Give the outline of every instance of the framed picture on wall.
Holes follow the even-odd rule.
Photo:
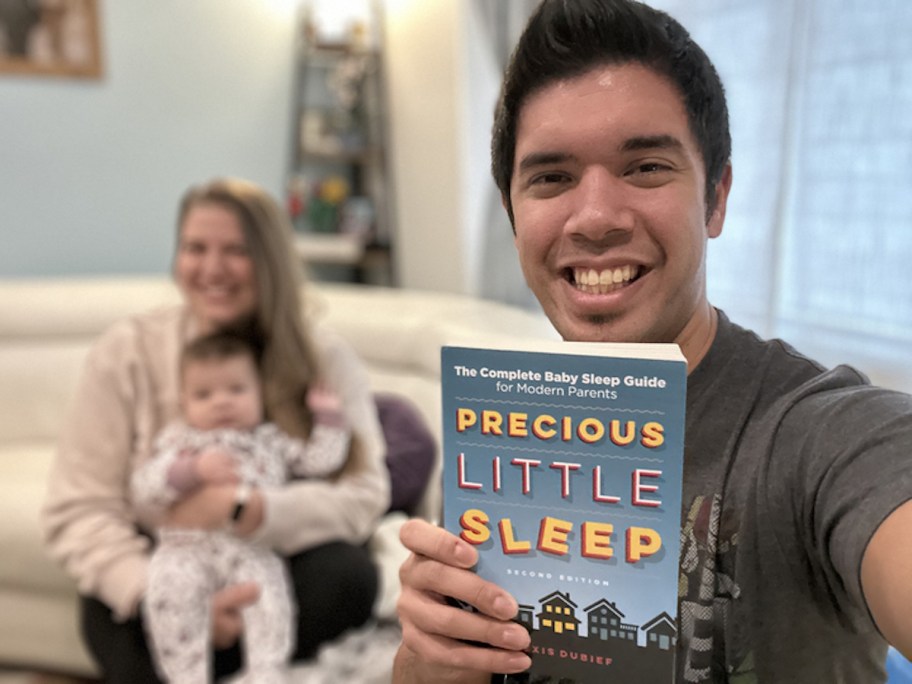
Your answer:
[[[99,17],[99,0],[0,0],[0,74],[42,75],[91,78],[98,78],[102,74]]]

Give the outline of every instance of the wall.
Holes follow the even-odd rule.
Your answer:
[[[292,61],[293,1],[287,0],[101,0],[104,76],[98,80],[0,76],[0,236],[0,277],[114,273],[158,273],[169,269],[175,209],[179,196],[189,184],[220,174],[240,175],[260,183],[278,194],[283,188],[288,149]]]
[[[396,267],[400,286],[422,289],[462,292],[466,289],[464,230],[466,220],[463,200],[462,145],[462,110],[459,103],[464,85],[460,58],[465,45],[463,29],[466,4],[460,0],[388,0],[386,4],[386,71],[391,139],[390,162],[396,194]]]

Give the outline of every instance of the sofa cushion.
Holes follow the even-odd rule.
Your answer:
[[[391,500],[389,511],[399,511],[412,515],[420,505],[437,456],[437,442],[414,404],[404,396],[390,393],[379,393],[374,396],[387,448],[386,463],[390,475],[391,489]]]
[[[40,509],[44,500],[47,477],[56,446],[52,441],[25,442],[26,441],[0,443],[0,521],[0,549],[4,550],[0,555],[0,586],[21,588],[28,591],[70,595],[75,595],[75,584],[56,563],[50,561],[44,548],[39,523]]]
[[[170,278],[161,276],[136,277],[128,277],[53,279],[21,279],[1,282],[0,288],[0,339],[45,340],[52,338],[84,338],[93,339],[102,331],[117,321],[132,314],[179,301],[178,291]]]
[[[70,400],[90,344],[89,340],[70,339],[28,340],[0,340],[0,377],[3,385],[0,394],[0,444],[23,440],[56,440],[66,408]]]

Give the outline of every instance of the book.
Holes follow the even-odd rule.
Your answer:
[[[507,682],[547,684],[669,683],[674,681],[686,391],[686,362],[677,345],[605,344],[549,341],[507,348],[443,347],[441,354],[443,431],[443,526],[476,547],[480,557],[475,572],[509,590],[521,606],[517,620],[531,632],[532,669],[507,678]]]

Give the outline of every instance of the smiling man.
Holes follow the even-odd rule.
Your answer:
[[[705,296],[705,249],[707,238],[720,235],[731,174],[728,166],[716,186],[714,210],[707,213],[703,159],[689,128],[684,104],[669,80],[639,64],[599,66],[580,76],[563,80],[528,96],[517,119],[515,166],[508,190],[516,232],[515,239],[525,279],[553,324],[565,339],[592,341],[679,342],[692,366],[699,362],[711,339],[716,317]]]
[[[722,85],[711,62],[680,25],[665,14],[626,0],[545,0],[532,17],[508,67],[494,126],[491,167],[514,227],[515,241],[525,279],[556,329],[567,340],[678,343],[689,363],[676,681],[756,683],[883,682],[886,642],[912,655],[912,546],[906,541],[912,521],[912,396],[875,388],[852,368],[825,369],[781,341],[765,341],[733,323],[707,300],[705,263],[707,240],[721,236],[732,177],[727,109]],[[527,633],[515,622],[516,602],[507,592],[471,573],[476,551],[453,535],[419,520],[404,526],[401,539],[413,553],[401,569],[403,588],[399,609],[404,639],[396,660],[395,682],[489,682],[496,672],[520,672],[529,666]],[[474,614],[452,607],[445,596],[473,604]]]

